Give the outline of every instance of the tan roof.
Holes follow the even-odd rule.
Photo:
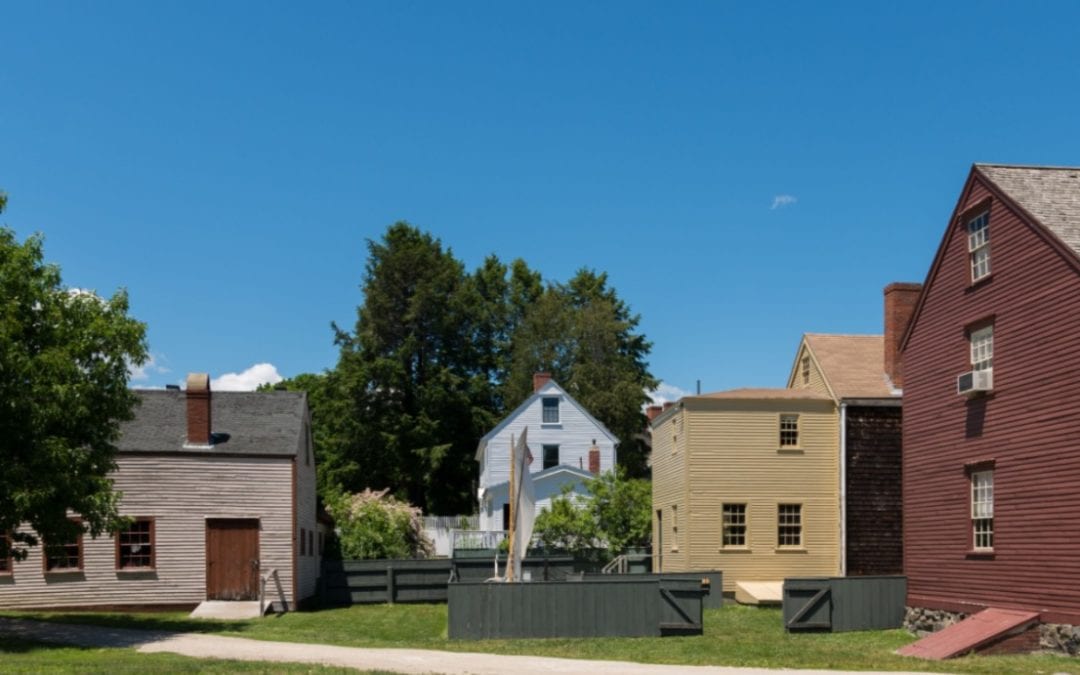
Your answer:
[[[695,397],[687,397],[689,398],[728,399],[740,399],[757,400],[780,399],[823,400],[830,400],[829,396],[823,393],[807,389],[765,388],[740,388],[705,394]]]
[[[805,334],[805,339],[831,389],[838,398],[891,398],[895,396],[885,376],[884,361],[884,336],[875,335]]]

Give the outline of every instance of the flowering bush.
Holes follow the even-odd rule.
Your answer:
[[[337,527],[341,555],[345,559],[393,559],[430,557],[434,551],[433,542],[424,534],[421,509],[388,495],[388,490],[376,491],[366,489],[363,493],[353,494],[337,493],[327,499],[327,510],[334,519]]]

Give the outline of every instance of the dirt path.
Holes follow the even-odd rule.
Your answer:
[[[194,633],[177,633],[123,629],[0,618],[0,633],[30,640],[94,647],[128,647],[144,653],[167,652],[191,657],[314,664],[419,675],[438,673],[461,675],[549,675],[553,674],[622,675],[773,675],[783,673],[806,675],[823,674],[831,671],[799,670],[776,670],[712,666],[681,666],[475,653],[447,652],[431,650],[354,648],[325,645],[268,641]]]

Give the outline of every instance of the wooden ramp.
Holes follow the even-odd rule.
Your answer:
[[[971,652],[977,652],[991,648],[1008,639],[1021,635],[1039,623],[1039,613],[1015,610],[988,608],[961,621],[898,650],[898,654],[926,659],[937,660],[952,658]]]
[[[783,595],[783,581],[736,581],[735,600],[741,604],[762,605],[778,605],[782,603]]]

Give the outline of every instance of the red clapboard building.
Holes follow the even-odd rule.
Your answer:
[[[909,606],[968,612],[989,606],[1041,612],[1043,622],[1080,624],[1080,383],[1080,168],[973,165],[929,272],[902,347],[904,382],[903,448],[904,568],[909,581]]]

